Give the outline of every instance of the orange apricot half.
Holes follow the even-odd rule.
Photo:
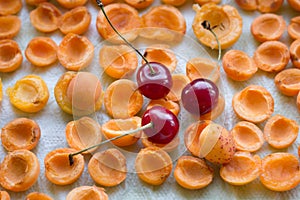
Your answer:
[[[258,46],[258,47],[254,53],[254,54],[253,58],[258,68],[264,71],[269,72],[278,72],[284,69],[288,63],[290,59],[290,55],[288,47],[283,43],[278,41],[267,41]]]
[[[15,37],[19,32],[21,27],[21,21],[19,17],[17,16],[12,15],[9,15],[5,16],[0,16],[0,40],[7,39],[11,39]]]
[[[13,120],[8,123],[2,128],[1,135],[1,140],[4,147],[7,151],[12,151],[20,149],[25,149],[30,150],[36,147],[41,135],[41,133],[39,125],[34,121],[30,119],[26,118],[18,118]]]
[[[162,144],[154,143],[150,141],[149,141],[148,137],[144,134],[142,137],[142,143],[144,147],[154,147],[152,146],[156,147],[161,148],[165,151],[167,152],[171,152],[177,148],[180,142],[180,138],[178,136],[171,140],[172,141],[166,144]]]
[[[69,160],[69,154],[77,151],[75,149],[67,148],[59,148],[61,149],[56,149],[48,153],[44,159],[45,173],[46,178],[51,182],[54,184],[59,185],[67,185],[75,182],[80,177],[83,172],[84,168],[84,159],[82,155],[80,154],[73,157],[74,158],[74,162],[71,166]]]
[[[254,124],[250,122],[244,121],[240,121],[242,122],[239,122],[232,128],[231,133],[232,135],[236,145],[236,149],[241,151],[254,152],[260,149],[262,146],[264,142],[264,136],[262,130]]]
[[[270,92],[265,89],[264,87],[257,85],[251,85],[234,95],[233,99],[232,100],[232,105],[235,112],[240,118],[250,122],[257,123],[263,122],[264,121],[270,117],[274,110],[274,100]]]
[[[108,200],[108,196],[103,188],[95,186],[81,186],[73,189],[69,192],[66,198],[66,200],[91,200],[89,199],[98,200]]]
[[[210,4],[205,4],[201,7],[197,4],[192,7],[196,12],[192,26],[194,33],[199,41],[206,46],[210,47],[213,49],[218,49],[218,45],[216,40],[213,34],[208,30],[204,28],[201,24],[205,21],[209,22],[211,27],[217,27],[213,29],[217,36],[223,50],[231,46],[238,40],[242,32],[242,18],[239,13],[237,9],[232,6],[228,5],[224,5],[220,6],[213,3],[208,3]]]
[[[249,79],[256,73],[258,69],[254,60],[250,57],[244,52],[239,50],[228,50],[224,55],[222,59],[223,68],[227,76],[236,81],[244,81]]]
[[[220,175],[223,180],[233,185],[244,185],[251,182],[257,178],[258,178],[261,172],[261,160],[259,156],[257,155],[252,156],[250,152],[236,152],[230,162],[221,166],[220,171]]]
[[[53,200],[51,197],[43,193],[37,192],[32,192],[27,195],[25,200]]]
[[[176,166],[174,170],[174,176],[177,183],[183,187],[187,189],[192,189],[192,190],[204,188],[205,187],[211,183],[213,179],[213,169],[207,165],[205,161],[203,159],[197,158],[190,156],[183,156],[178,159]]]
[[[294,10],[299,11],[300,11],[300,2],[297,0],[287,0],[288,3]]]
[[[35,154],[28,150],[22,149],[20,150],[16,150],[8,153],[5,157],[0,166],[0,185],[4,188],[8,190],[16,192],[25,191],[29,189],[33,185],[34,185],[38,178],[40,171],[40,165],[38,159]]]
[[[269,12],[274,12],[278,11],[281,7],[284,1],[282,0],[257,0],[257,8],[260,12],[264,13]]]
[[[10,72],[14,71],[20,67],[22,63],[23,59],[23,58],[20,47],[19,47],[18,43],[13,40],[9,39],[2,39],[4,40],[0,40],[0,72]]]
[[[127,175],[126,158],[119,150],[115,149],[111,148],[113,149],[108,149],[102,152],[98,152],[95,154],[93,156],[90,160],[88,164],[88,171],[93,180],[98,184],[108,187],[110,187],[118,185],[123,182],[126,178]]]
[[[49,97],[49,91],[47,85],[44,80],[40,77],[36,75],[28,75],[17,81],[13,87],[7,89],[7,93],[10,99],[11,104],[17,108],[25,112],[30,113],[34,113],[39,111],[43,109],[46,105],[48,101]]]
[[[8,192],[4,191],[0,191],[0,199],[3,200],[10,200],[10,196]]]
[[[300,16],[295,16],[297,17],[293,17],[290,21],[290,24],[288,26],[288,33],[291,38],[295,40],[300,38],[300,31],[299,33],[300,27]],[[299,3],[299,7],[300,9],[300,5]]]
[[[298,135],[299,127],[299,126],[296,121],[293,120],[277,114],[269,119],[265,125],[264,130],[264,136],[267,142],[273,147],[279,149],[286,148],[291,145],[296,139]]]
[[[300,89],[300,69],[290,68],[292,69],[287,69],[280,72],[275,76],[274,81],[276,86],[279,90],[279,91],[285,95],[290,96],[295,96],[299,93]]]
[[[21,10],[22,6],[22,1],[20,0],[8,0],[10,1],[4,0],[0,0],[0,15],[9,15],[18,13]]]
[[[148,7],[152,4],[154,0],[144,0],[142,1],[138,0],[125,0],[126,3],[133,7],[137,9],[144,9]]]
[[[87,0],[57,0],[57,1],[61,6],[65,8],[70,9],[80,6],[84,6],[82,5],[86,4]]]
[[[147,110],[155,106],[160,106],[164,107],[169,110],[174,114],[177,116],[179,114],[180,108],[179,104],[173,101],[164,99],[159,99],[157,100],[151,100],[147,106],[147,107],[146,111]]]
[[[156,147],[148,147],[140,150],[140,151],[137,155],[135,162],[135,167],[138,177],[143,181],[151,185],[160,185],[164,183],[165,181],[169,176],[172,170],[172,161],[170,156],[165,151],[160,148]]]
[[[27,59],[30,62],[34,65],[39,67],[48,66],[56,62],[57,58],[57,48],[58,48],[56,44],[51,38],[47,37],[34,37],[28,44],[25,51],[25,55]]]
[[[289,51],[290,51],[290,54],[291,60],[294,66],[300,69],[300,38],[296,40],[291,43]]]
[[[120,136],[121,135],[128,131],[133,130],[134,130],[141,127],[141,118],[136,116],[131,118],[123,119],[112,119],[103,124],[101,129],[104,136],[108,139],[109,139]],[[124,146],[128,146],[133,144],[137,142],[141,136],[142,132],[140,131],[135,133],[134,133],[120,138],[112,141],[113,144],[120,147]]]
[[[292,189],[296,187],[300,182],[300,176],[299,161],[297,157],[292,154],[288,153],[279,152],[277,153],[273,153],[267,156],[262,159],[262,172],[260,176],[260,180],[265,187],[271,190],[276,191],[287,191]]]

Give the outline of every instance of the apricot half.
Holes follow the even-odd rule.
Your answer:
[[[297,157],[292,154],[288,153],[278,152],[280,153],[273,153],[267,156],[262,159],[262,172],[260,176],[260,180],[265,187],[271,190],[276,191],[287,191],[292,189],[296,187],[300,182],[300,178],[299,161]]]
[[[0,199],[3,200],[10,200],[10,194],[9,196],[8,192],[4,191],[0,191]]]
[[[253,11],[257,9],[257,1],[249,0],[235,0],[236,4],[241,8],[244,10],[249,11]]]
[[[275,76],[274,81],[276,86],[279,90],[282,93],[288,96],[295,96],[299,93],[300,89],[300,69],[290,68],[292,69],[287,69],[280,72]]]
[[[43,193],[37,192],[32,192],[27,195],[25,200],[53,200],[51,197]]]
[[[25,0],[26,4],[33,6],[37,6],[41,3],[48,1],[49,0]]]
[[[232,100],[232,105],[235,112],[239,117],[245,120],[255,123],[259,123],[263,121],[264,121],[270,117],[274,110],[274,100],[272,96],[264,87],[256,85],[251,85],[234,95],[233,99]]]
[[[17,16],[12,15],[9,15],[5,16],[0,16],[0,40],[7,39],[11,39],[16,36],[19,32],[21,27],[21,21],[19,17]]]
[[[104,189],[96,186],[81,186],[73,189],[69,192],[66,198],[66,200],[91,200],[89,199],[96,200],[108,200],[108,195],[106,194]]]
[[[296,40],[291,43],[290,48],[290,54],[291,60],[294,66],[300,69],[300,38]]]
[[[0,183],[2,187],[8,190],[16,192],[25,191],[29,189],[37,180],[40,172],[40,165],[38,159],[35,154],[28,150],[22,149],[20,150],[16,150],[8,153],[5,157],[0,166]]]
[[[297,0],[287,0],[287,1],[292,8],[297,11],[300,11],[300,2]]]
[[[203,5],[209,3],[213,3],[218,4],[222,1],[220,0],[194,0],[195,3],[197,3],[202,6]]]
[[[274,12],[278,11],[281,7],[284,1],[282,0],[258,0],[256,1],[257,3],[257,8],[259,11],[264,13],[269,12]]]
[[[0,0],[0,15],[9,15],[18,13],[21,10],[22,6],[22,1],[20,0],[8,0],[10,1],[4,0]]]
[[[177,164],[174,170],[174,176],[177,183],[183,187],[187,189],[200,189],[205,187],[211,183],[213,179],[213,169],[207,165],[205,161],[203,159],[197,158],[190,156],[183,156],[178,159]]]
[[[22,63],[23,59],[23,58],[20,47],[19,47],[18,43],[13,40],[7,39],[2,39],[4,40],[0,40],[0,72],[10,72],[14,71],[20,67]]]
[[[144,1],[136,0],[125,0],[126,3],[133,7],[137,9],[143,9],[148,7],[152,4],[154,0],[142,0]]]
[[[210,47],[213,49],[218,49],[218,45],[216,40],[213,34],[208,30],[203,27],[202,24],[205,21],[209,22],[211,27],[217,27],[213,29],[213,30],[217,36],[223,50],[231,46],[238,40],[242,32],[242,18],[239,13],[237,9],[229,5],[224,5],[220,6],[212,3],[202,5],[201,7],[198,5],[194,5],[193,8],[196,12],[192,26],[194,33],[200,42],[206,46]]]
[[[87,0],[57,0],[57,1],[61,6],[65,8],[70,9],[80,6],[84,6],[82,5],[86,4]]]
[[[288,26],[288,33],[291,38],[295,40],[300,38],[300,32],[299,34],[300,26],[300,16],[295,16],[297,17],[293,17],[290,21],[290,24]],[[299,3],[299,7],[300,9],[300,5]]]
[[[126,163],[126,159],[125,157],[119,150],[115,149],[108,149],[102,152],[99,152],[93,155],[88,164],[88,171],[93,180],[98,184],[109,187],[118,185],[123,182],[126,178],[127,170]]]
[[[34,113],[39,111],[43,109],[46,105],[48,101],[49,97],[49,93],[48,88],[46,84],[42,78],[36,75],[28,75],[17,81],[13,87],[7,89],[7,92],[10,99],[11,104],[15,106],[17,108],[25,112],[30,113]]]

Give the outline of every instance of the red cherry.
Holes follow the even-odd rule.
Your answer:
[[[144,133],[148,136],[148,140],[154,143],[162,144],[166,144],[172,141],[177,134],[179,130],[179,122],[177,118],[172,112],[161,106],[155,106],[150,109],[146,111],[142,117],[142,126],[143,126],[152,122],[153,126],[144,130]]]
[[[156,62],[149,62],[149,64],[146,63],[139,68],[137,74],[137,82],[139,90],[143,95],[151,99],[160,99],[165,97],[169,92],[173,84],[171,74],[168,68],[161,64]],[[151,69],[152,67],[153,71],[152,73]],[[150,63],[151,67],[149,65]]]

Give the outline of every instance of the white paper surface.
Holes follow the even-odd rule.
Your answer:
[[[66,195],[73,188],[84,185],[95,185],[87,171],[87,166],[79,180],[73,184],[66,186],[57,186],[48,181],[44,174],[44,165],[43,160],[46,154],[52,150],[68,146],[65,137],[65,125],[74,118],[63,112],[56,103],[54,96],[54,88],[56,83],[59,78],[66,70],[58,63],[53,66],[45,68],[38,68],[31,65],[24,56],[24,60],[20,69],[12,73],[0,73],[3,82],[4,90],[12,86],[18,80],[24,76],[30,74],[36,74],[42,77],[47,83],[50,93],[50,97],[47,105],[41,112],[34,114],[28,114],[18,110],[11,105],[7,96],[5,95],[0,107],[0,128],[10,121],[18,117],[27,117],[35,120],[40,126],[42,135],[38,145],[33,151],[38,156],[41,167],[41,173],[36,183],[28,191],[17,193],[9,192],[12,199],[24,199],[27,194],[34,191],[38,191],[48,194],[56,200],[60,200],[65,199]],[[218,167],[214,167],[214,180],[209,186],[203,189],[191,191],[178,186],[172,174],[162,186],[152,186],[144,183],[133,173],[128,173],[127,180],[118,186],[109,188],[105,188],[110,199],[225,199],[300,199],[300,195],[299,186],[291,191],[279,193],[268,190],[257,180],[244,186],[232,186],[222,181],[219,175]],[[300,125],[299,114],[296,108],[296,99],[293,97],[287,97],[281,94],[276,88],[273,82],[274,74],[267,73],[260,71],[249,81],[241,82],[235,82],[226,77],[223,70],[221,70],[222,76],[220,83],[220,89],[226,100],[226,108],[222,116],[218,121],[230,130],[239,120],[234,113],[231,104],[232,97],[238,91],[251,84],[262,85],[270,91],[275,100],[275,109],[274,114],[281,114],[295,120]],[[22,21],[22,27],[20,32],[15,39],[21,47],[23,55],[28,42],[35,36],[51,36],[58,45],[63,36],[59,31],[49,34],[39,33],[31,24],[29,18],[29,12],[34,8],[26,5],[25,1],[22,9],[18,15]],[[229,49],[238,49],[247,52],[251,57],[259,43],[254,40],[250,32],[250,26],[253,19],[261,13],[257,12],[246,12],[238,8],[243,18],[243,34],[236,44]],[[92,22],[88,31],[85,35],[90,39],[95,46],[95,58],[91,66],[98,66],[98,59],[99,45],[102,40],[96,30],[95,23],[97,14],[99,9],[90,0],[87,5],[92,15]],[[177,72],[185,73],[185,60],[194,54],[187,52],[191,51],[198,54],[192,45],[184,44],[175,50],[180,61],[177,67]],[[192,21],[195,14],[192,8],[192,1],[190,0],[180,8],[187,21],[187,35],[193,39],[196,40],[191,27]],[[292,10],[285,2],[282,8],[277,13],[284,16],[284,18],[288,24],[291,17],[297,16],[298,13]],[[260,151],[256,152],[262,157],[273,152],[279,152],[265,143]],[[298,146],[300,141],[299,136],[297,141],[290,147],[281,151],[292,153],[296,155]],[[107,116],[103,114],[104,110],[103,107],[97,115],[99,122],[107,121]],[[286,31],[284,35],[280,40],[289,45],[292,41]],[[179,117],[183,123],[183,128],[191,120],[182,113]],[[128,168],[133,169],[134,153],[128,157]],[[1,145],[0,150],[0,160],[2,161],[7,152]],[[222,1],[226,3],[237,6],[233,1]],[[217,59],[217,52],[213,52],[213,58]],[[184,151],[185,147],[181,145],[179,151]],[[159,5],[160,1],[156,0],[154,5]],[[85,156],[87,164],[90,156]],[[263,129],[264,122],[258,126]],[[291,62],[287,67],[292,67]],[[183,135],[183,129],[179,134]],[[89,67],[90,71],[95,68]],[[206,48],[210,53],[210,49]],[[103,83],[105,87],[105,79]],[[108,147],[101,147],[104,149]]]

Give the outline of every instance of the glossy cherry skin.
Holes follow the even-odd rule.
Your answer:
[[[150,99],[159,99],[163,98],[169,93],[173,83],[171,74],[168,68],[161,64],[156,62],[149,62],[149,63],[155,72],[154,74],[152,73],[150,68],[148,64],[145,64],[140,67],[137,72],[137,82],[139,90],[142,94]]]
[[[193,114],[198,116],[203,115],[209,112],[216,106],[218,102],[219,92],[218,87],[211,81],[207,79],[201,78],[200,79],[196,79],[194,80],[190,83],[186,85],[182,91],[181,96],[183,107],[189,112]]]
[[[144,130],[144,133],[148,136],[148,140],[154,143],[162,144],[166,144],[172,141],[177,134],[179,130],[179,121],[175,115],[172,112],[161,106],[155,106],[150,109],[146,111],[142,117],[142,126],[143,126],[152,122],[153,126]]]

